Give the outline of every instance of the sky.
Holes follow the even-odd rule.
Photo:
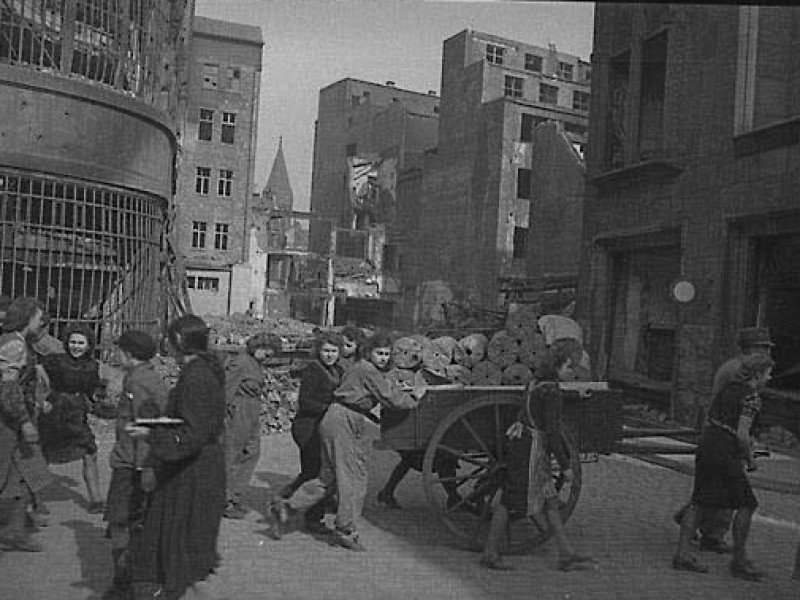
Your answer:
[[[308,210],[311,179],[314,128],[319,90],[347,77],[380,83],[394,81],[397,87],[422,92],[440,90],[442,44],[444,40],[467,28],[545,47],[553,42],[560,51],[588,60],[591,54],[594,4],[587,2],[552,2],[500,0],[196,0],[196,15],[260,26],[265,43],[263,56],[256,167],[256,182],[259,192],[266,182],[281,136],[295,203],[295,210]]]

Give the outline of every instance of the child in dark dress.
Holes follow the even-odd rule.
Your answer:
[[[571,481],[573,474],[570,464],[570,455],[564,439],[562,420],[563,394],[557,382],[572,379],[572,360],[567,352],[554,347],[549,349],[543,365],[537,371],[536,381],[528,385],[524,403],[517,420],[507,431],[506,459],[507,473],[503,483],[500,501],[494,508],[486,544],[481,563],[485,567],[498,570],[511,570],[510,566],[503,563],[500,554],[500,547],[506,532],[509,519],[520,518],[531,518],[542,528],[549,527],[558,546],[559,554],[558,569],[564,571],[570,571],[587,566],[594,562],[590,557],[577,554],[565,535],[559,509],[559,500],[552,475],[551,454],[559,464],[565,481]]]

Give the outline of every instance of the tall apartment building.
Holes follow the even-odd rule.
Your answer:
[[[174,165],[180,131],[186,44],[191,36],[192,1],[132,0],[124,3],[33,0],[4,0],[0,9],[0,267],[0,294],[11,297],[32,296],[43,302],[54,323],[54,334],[66,323],[78,321],[93,325],[101,343],[108,343],[126,327],[146,328],[156,333],[167,316],[161,242],[173,197]]]
[[[440,118],[437,153],[429,156],[422,172],[422,212],[417,226],[418,234],[402,253],[401,277],[405,312],[427,312],[419,304],[441,303],[442,298],[494,307],[501,303],[501,282],[525,276],[529,225],[537,216],[532,200],[537,183],[533,176],[533,131],[538,124],[554,121],[560,134],[572,144],[576,153],[581,153],[587,140],[591,65],[578,57],[560,52],[553,46],[545,48],[466,29],[443,42]],[[426,290],[434,290],[430,299]]]
[[[588,177],[579,315],[586,326],[590,350],[600,378],[629,386],[631,391],[670,408],[676,417],[691,423],[697,399],[708,396],[713,373],[722,361],[736,352],[736,329],[756,324],[772,328],[777,365],[764,402],[768,411],[784,401],[796,405],[798,378],[790,374],[800,361],[800,278],[800,205],[796,196],[800,183],[800,107],[796,101],[800,86],[800,65],[795,59],[800,31],[800,12],[797,8],[759,6],[611,4],[598,3],[595,14],[592,101],[588,155]]]
[[[195,16],[190,59],[185,133],[178,175],[177,212],[178,249],[184,260],[192,309],[197,314],[227,314],[246,311],[250,305],[250,269],[249,265],[250,207],[254,183],[257,125],[263,42],[261,28]]]

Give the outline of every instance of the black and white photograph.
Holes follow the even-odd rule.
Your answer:
[[[507,0],[0,0],[0,599],[18,600],[798,600],[800,586],[800,9],[791,4],[712,4]]]

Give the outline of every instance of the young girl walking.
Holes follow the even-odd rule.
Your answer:
[[[517,420],[508,428],[506,450],[507,474],[503,483],[500,502],[495,506],[481,563],[485,567],[497,570],[511,570],[510,566],[501,561],[500,549],[510,519],[532,518],[541,529],[549,528],[557,544],[559,553],[558,570],[571,571],[590,565],[594,560],[577,553],[565,535],[559,509],[559,500],[551,470],[551,455],[556,458],[566,482],[572,481],[573,473],[570,467],[570,456],[564,440],[562,420],[563,394],[557,382],[571,379],[572,361],[568,352],[555,347],[549,350],[545,362],[537,372],[537,378],[526,390],[525,399]]]

